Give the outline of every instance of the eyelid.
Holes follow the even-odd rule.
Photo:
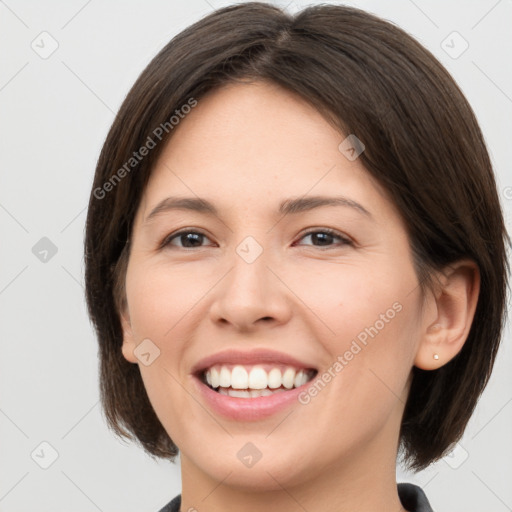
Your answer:
[[[167,246],[170,245],[170,241],[178,237],[183,234],[190,233],[195,233],[200,234],[209,239],[211,237],[200,228],[185,227],[171,233],[165,236],[159,245],[159,249],[163,249]],[[197,248],[181,248],[177,247],[184,250],[192,250]],[[199,248],[204,248],[201,245]]]
[[[354,246],[355,242],[352,238],[337,230],[332,228],[322,227],[314,227],[312,228],[308,228],[300,234],[298,238],[299,240],[310,234],[315,233],[326,233],[340,239],[345,245],[349,245]],[[315,247],[314,245],[310,247]],[[318,247],[321,248],[321,246]],[[329,247],[326,248],[329,249]]]
[[[355,242],[352,238],[337,230],[332,228],[322,227],[310,227],[300,233],[298,237],[299,242],[303,238],[314,233],[326,233],[341,240],[344,245],[355,246]],[[209,235],[199,228],[187,227],[180,229],[165,236],[159,245],[159,249],[163,249],[170,244],[171,240],[176,238],[183,234],[190,233],[194,233],[202,235],[207,238],[210,239]],[[190,248],[184,247],[180,249],[191,251],[197,249],[203,248],[206,246],[198,246],[200,247]],[[326,246],[323,250],[326,250],[337,247],[336,245],[332,246]],[[321,251],[323,246],[316,246],[312,245],[309,247],[318,247]]]

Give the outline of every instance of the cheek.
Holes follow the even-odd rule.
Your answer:
[[[398,271],[395,265],[385,267],[376,265],[366,266],[352,262],[344,262],[337,264],[324,263],[320,270],[295,271],[294,275],[288,274],[287,278],[292,283],[295,294],[311,312],[315,313],[315,318],[321,330],[326,332],[325,340],[337,350],[344,347],[344,340],[350,340],[360,335],[360,339],[364,341],[365,336],[370,337],[368,329],[375,334],[375,326],[378,332],[390,331],[389,325],[400,323],[406,302],[412,299],[415,280],[413,275],[404,276],[404,271]]]
[[[133,329],[138,335],[140,339],[147,338],[159,340],[164,346],[168,345],[168,340],[176,336],[186,325],[186,318],[205,296],[218,279],[210,272],[203,278],[189,266],[155,264],[142,266],[132,274],[127,276],[127,292],[129,309]]]
[[[167,430],[173,432],[173,440],[179,442],[182,422],[179,421],[180,411],[186,411],[191,397],[183,391],[182,356],[186,348],[195,311],[199,311],[201,301],[218,279],[210,270],[203,278],[186,265],[167,266],[160,264],[135,266],[127,275],[126,289],[132,329],[137,344],[147,338],[154,342],[160,351],[158,358],[149,366],[139,364],[144,385],[150,401],[158,417]]]
[[[412,367],[416,343],[419,311],[418,290],[415,290],[416,278],[413,270],[395,263],[384,266],[361,267],[354,264],[332,266],[328,273],[308,273],[304,279],[296,280],[294,289],[299,297],[303,297],[309,311],[304,310],[311,319],[317,340],[329,356],[324,365],[337,377],[332,379],[334,385],[351,405],[347,408],[351,410],[360,409],[356,402],[364,403],[373,401],[380,395],[389,407],[389,399],[394,402],[395,395],[400,395]]]

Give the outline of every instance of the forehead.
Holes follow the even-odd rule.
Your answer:
[[[336,150],[342,135],[326,122],[317,110],[296,94],[278,86],[264,82],[242,84],[229,84],[209,92],[206,96],[198,100],[198,104],[180,123],[173,132],[162,157],[178,152],[177,157],[187,156],[188,160],[202,159],[221,160],[227,163],[239,163],[241,168],[257,168],[275,161],[271,168],[275,169],[278,163],[304,158],[319,160],[329,158],[328,148]]]
[[[276,210],[285,198],[309,195],[343,195],[361,204],[370,204],[374,210],[388,202],[383,190],[365,169],[359,159],[349,160],[339,148],[346,136],[336,129],[312,106],[298,95],[276,85],[263,82],[230,84],[214,90],[199,100],[197,106],[181,120],[162,152],[150,177],[143,202],[145,215],[168,195],[207,197],[224,206],[256,212],[265,205]]]

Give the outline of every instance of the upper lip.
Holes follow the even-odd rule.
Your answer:
[[[272,364],[272,363],[291,366],[300,369],[316,369],[315,367],[296,358],[290,355],[272,350],[260,348],[262,349],[254,349],[250,351],[242,351],[235,349],[227,349],[217,353],[213,354],[202,359],[195,364],[192,369],[192,373],[199,374],[203,372],[207,369],[217,364],[245,364],[249,365],[256,364]]]

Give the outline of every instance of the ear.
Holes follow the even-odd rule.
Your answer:
[[[131,363],[138,363],[138,360],[134,354],[134,351],[136,347],[135,339],[133,333],[130,319],[129,314],[126,309],[121,315],[121,320],[123,335],[122,353],[126,360]]]
[[[478,300],[480,288],[480,275],[477,264],[471,260],[461,260],[451,265],[441,273],[438,286],[434,294],[428,298],[429,304],[428,310],[435,313],[428,319],[424,317],[422,336],[413,365],[425,370],[434,370],[444,365],[457,355],[465,343],[471,327]],[[435,354],[439,355],[437,359],[433,358]]]

